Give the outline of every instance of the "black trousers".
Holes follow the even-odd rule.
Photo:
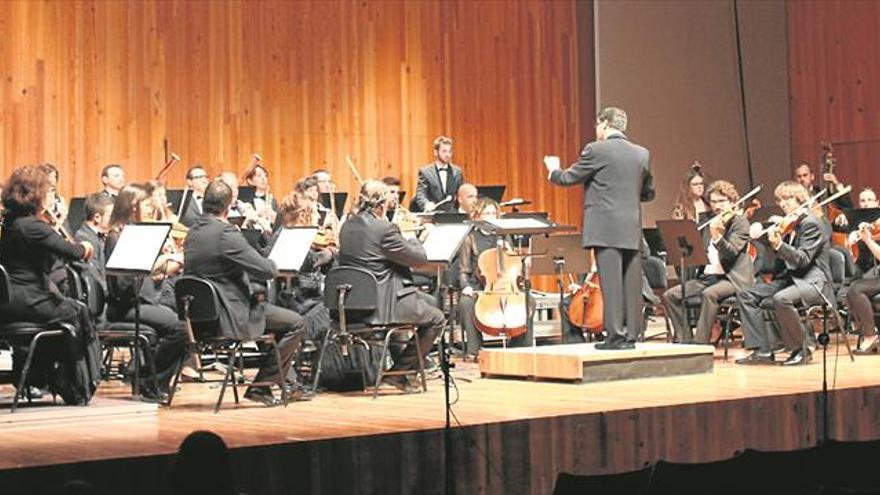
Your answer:
[[[854,323],[860,335],[864,337],[869,337],[877,334],[877,329],[875,323],[873,305],[871,299],[880,292],[880,277],[870,277],[861,279],[853,282],[850,286],[846,294],[846,303],[853,317]]]
[[[820,304],[822,299],[813,288],[802,289],[789,280],[777,279],[767,283],[761,283],[737,295],[741,316],[745,348],[770,353],[781,341],[790,352],[801,347],[806,337],[806,330],[797,313],[796,304]],[[764,311],[772,312],[776,324],[765,320]],[[817,283],[818,289],[822,289],[822,283]]]
[[[185,331],[185,323],[179,320],[176,313],[167,306],[142,303],[139,309],[139,322],[152,328],[157,332],[157,344],[152,350],[156,368],[155,372],[160,387],[167,388],[172,378],[177,364],[185,356],[187,337]],[[135,314],[135,309],[131,308],[126,310],[109,306],[107,312],[108,321],[134,322]],[[141,374],[145,384],[149,386],[150,382],[145,374]]]
[[[604,305],[604,327],[609,343],[624,340],[636,342],[642,327],[642,262],[640,250],[609,247],[595,247],[594,250],[599,274]]]

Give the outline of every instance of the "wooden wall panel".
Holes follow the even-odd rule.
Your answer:
[[[414,190],[417,167],[431,160],[431,140],[443,133],[455,138],[455,161],[463,165],[469,181],[509,184],[509,195],[535,199],[537,208],[552,211],[561,221],[580,222],[580,195],[575,191],[549,187],[543,178],[541,156],[553,152],[573,160],[593,119],[583,127],[581,114],[593,116],[593,81],[580,78],[591,59],[591,19],[577,20],[588,11],[571,1],[464,2],[342,1],[338,2],[106,1],[72,0],[68,1],[13,1],[0,4],[0,120],[0,174],[5,178],[16,165],[48,160],[62,167],[62,192],[70,197],[97,190],[100,167],[111,162],[125,165],[130,180],[151,179],[164,162],[164,142],[185,161],[168,176],[171,187],[182,184],[185,168],[200,161],[212,172],[243,169],[253,151],[261,153],[270,171],[273,191],[286,192],[297,178],[318,167],[329,168],[344,189],[356,185],[342,158],[351,153],[364,177],[400,175],[407,190]]]
[[[830,0],[788,2],[788,40],[791,101],[792,159],[816,163],[821,153],[820,141],[831,141],[835,146],[841,180],[858,188],[868,186],[880,188],[880,173],[876,164],[880,151],[880,32],[876,29],[880,21],[880,3],[871,1],[853,1]]]

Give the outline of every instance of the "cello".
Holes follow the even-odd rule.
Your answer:
[[[515,338],[524,334],[528,331],[527,322],[528,315],[524,295],[518,288],[517,279],[521,276],[522,256],[506,252],[503,240],[499,239],[496,248],[487,250],[480,254],[478,261],[479,268],[486,280],[485,290],[481,291],[475,303],[475,327],[487,335]]]
[[[570,303],[567,314],[569,320],[573,325],[586,330],[594,334],[598,334],[603,331],[604,305],[600,284],[599,275],[594,269],[587,276],[582,286],[571,294]]]

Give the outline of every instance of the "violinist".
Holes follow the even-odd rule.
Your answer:
[[[60,194],[58,190],[58,186],[60,178],[60,174],[57,167],[47,162],[41,166],[46,173],[51,185],[50,200],[51,205],[48,209],[61,226],[67,220],[68,210],[66,202]]]
[[[387,218],[393,223],[398,209],[400,206],[400,198],[401,182],[398,178],[391,176],[387,176],[381,179],[383,183],[387,186],[389,198]]]
[[[95,254],[88,262],[93,274],[106,291],[104,244],[104,240],[108,231],[113,205],[113,201],[109,196],[99,193],[93,193],[88,196],[84,203],[85,220],[74,234],[75,239],[82,242],[88,242],[95,247]]]
[[[813,173],[811,165],[807,162],[799,162],[794,169],[794,180],[806,188],[809,194],[813,195],[821,191],[822,187],[815,184],[815,174]],[[829,196],[840,190],[843,186],[834,173],[828,172],[823,174],[822,179],[828,183],[828,194]],[[834,200],[833,204],[840,210],[853,208],[853,203],[849,194],[845,194]],[[847,223],[845,215],[838,215],[834,220],[834,226],[836,230],[841,230]]]
[[[228,217],[230,219],[238,219],[234,222],[239,225],[242,230],[252,229],[257,230],[261,233],[260,248],[263,248],[271,235],[273,230],[273,226],[265,215],[258,213],[250,203],[246,203],[238,199],[238,192],[239,182],[238,178],[234,173],[228,172],[222,172],[218,178],[230,187],[233,191],[232,201]]]
[[[432,348],[434,341],[442,330],[445,323],[443,312],[436,307],[436,298],[422,292],[414,285],[411,268],[425,264],[427,260],[424,248],[417,240],[405,240],[397,227],[387,221],[388,194],[386,185],[377,180],[367,180],[361,188],[355,213],[341,227],[339,261],[340,266],[352,266],[365,269],[374,274],[378,283],[378,297],[377,310],[368,322],[378,324],[401,323],[411,323],[417,326],[417,337],[424,358]],[[391,371],[407,371],[416,370],[419,359],[412,339],[394,361]],[[413,388],[403,374],[386,377],[385,382],[407,392]]]
[[[315,179],[319,193],[328,193],[335,192],[336,189],[329,171],[325,169],[317,169],[312,172],[310,176]]]
[[[753,267],[748,251],[749,239],[749,224],[741,210],[733,207],[740,197],[733,183],[718,179],[709,186],[707,194],[714,218],[702,232],[707,249],[709,263],[699,270],[696,277],[687,281],[684,294],[691,295],[700,294],[702,302],[695,337],[686,315],[685,303],[682,299],[682,286],[678,285],[666,291],[663,295],[664,306],[670,319],[679,343],[709,343],[712,327],[718,314],[719,302],[754,285]]]
[[[777,186],[774,193],[777,203],[790,222],[781,222],[768,229],[766,241],[777,257],[771,281],[758,283],[753,287],[737,294],[742,322],[745,348],[751,351],[748,356],[737,360],[737,364],[776,364],[774,353],[780,349],[791,353],[783,363],[788,366],[811,361],[811,352],[802,350],[806,331],[799,317],[795,306],[799,304],[819,304],[823,301],[817,290],[822,290],[831,301],[835,300],[830,283],[829,249],[830,235],[823,222],[809,208],[810,197],[806,188],[794,181],[785,181]],[[772,310],[777,325],[764,321],[763,310]]]
[[[478,262],[480,254],[490,249],[496,248],[498,239],[496,235],[489,233],[478,227],[473,229],[463,244],[459,254],[459,284],[461,288],[461,294],[459,300],[459,322],[466,336],[466,355],[476,358],[481,347],[482,341],[482,334],[476,329],[475,318],[475,304],[480,291],[485,290],[484,276],[479,271]],[[476,202],[471,217],[473,221],[484,221],[498,218],[499,209],[498,204],[490,198],[483,197]],[[510,340],[510,346],[529,346],[532,342],[532,336],[528,332]]]
[[[705,191],[706,178],[699,163],[697,161],[687,172],[679,187],[679,191],[674,204],[671,214],[671,218],[675,220],[686,219],[701,223],[712,209],[706,200]]]
[[[140,287],[136,287],[134,277],[125,276],[107,275],[107,317],[108,321],[134,322],[135,307],[139,301],[139,321],[156,330],[158,338],[153,354],[156,367],[155,371],[159,389],[155,390],[149,372],[141,375],[140,389],[146,400],[161,400],[166,395],[176,364],[185,353],[186,338],[184,322],[178,320],[176,312],[166,305],[162,305],[157,301],[152,279],[144,280]],[[124,186],[115,199],[105,242],[105,258],[109,260],[116,246],[123,229],[127,223],[150,221],[154,219],[155,211],[155,201],[147,184],[132,183]],[[154,265],[154,269],[171,270],[161,256]]]
[[[854,325],[860,337],[860,346],[856,352],[860,354],[880,354],[880,342],[875,321],[872,299],[880,292],[880,273],[876,267],[862,278],[853,282],[846,293],[845,302],[853,317]],[[865,247],[862,251],[868,251],[875,260],[880,260],[880,247],[877,240],[877,226],[865,223],[858,227],[859,242]]]
[[[100,375],[100,349],[97,343],[95,329],[87,308],[79,302],[64,296],[49,279],[50,271],[57,258],[68,261],[87,261],[94,252],[94,247],[86,241],[72,242],[65,239],[49,225],[41,213],[52,205],[54,197],[51,193],[51,184],[44,170],[38,166],[24,166],[14,170],[3,188],[2,201],[5,213],[0,241],[0,263],[8,272],[11,289],[9,304],[0,307],[0,321],[7,323],[22,321],[70,324],[76,329],[75,333],[66,335],[64,345],[38,347],[39,357],[31,362],[30,380],[25,389],[48,386],[53,394],[59,394],[66,404],[87,404],[95,391]],[[13,380],[17,384],[29,351],[29,342],[15,342],[13,346]]]

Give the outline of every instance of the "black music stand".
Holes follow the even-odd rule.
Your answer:
[[[847,209],[843,210],[846,217],[852,230],[856,230],[861,223],[872,223],[878,219],[880,219],[880,208],[864,208],[862,209]],[[73,200],[71,200],[72,205]]]
[[[473,225],[469,223],[452,223],[436,225],[428,234],[423,244],[429,265],[436,266],[438,283],[437,294],[439,307],[443,308],[443,291],[440,286],[443,279],[443,272],[456,257],[464,241],[471,232]],[[450,371],[452,367],[445,344],[452,314],[450,310],[450,315],[440,335],[440,365],[444,378],[445,416],[444,437],[445,468],[444,479],[447,493],[452,493],[454,478],[452,459],[451,434]]]
[[[348,197],[348,192],[333,192],[334,197],[335,209],[337,220],[341,220]],[[333,204],[331,202],[330,193],[319,193],[319,203],[324,207],[325,211],[330,211]]]
[[[86,219],[85,208],[84,204],[86,198],[82,197],[75,197],[70,200],[68,207],[67,224],[67,231],[75,234]]]
[[[482,185],[480,186],[476,186],[478,195],[478,197],[487,197],[493,200],[498,203],[502,201],[503,196],[506,189],[506,185]]]
[[[562,323],[564,316],[563,302],[565,294],[563,277],[564,273],[580,274],[589,272],[592,265],[591,253],[586,252],[582,245],[582,233],[546,236],[535,236],[533,248],[537,253],[546,253],[546,255],[538,257],[532,263],[531,270],[533,275],[556,275],[559,292],[559,305],[560,335],[563,341],[565,337],[562,333]],[[582,331],[589,329],[581,327]]]
[[[183,201],[185,189],[166,189],[166,197],[171,209],[175,212],[180,212]]]
[[[143,281],[143,277],[151,274],[156,261],[161,253],[172,227],[171,223],[134,223],[125,225],[113,251],[105,266],[107,275],[134,277],[135,304],[134,325],[135,329],[132,359],[135,365],[135,375],[132,384],[132,397],[139,401],[140,397],[140,291]]]
[[[240,202],[248,203],[253,204],[256,193],[256,188],[253,186],[238,186],[238,193],[237,197]]]
[[[697,229],[697,224],[691,220],[683,219],[681,220],[657,220],[657,226],[666,249],[667,255],[667,264],[672,260],[678,260],[680,272],[680,281],[682,293],[682,303],[685,308],[685,314],[687,314],[687,298],[686,287],[688,266],[700,266],[708,264],[707,250],[700,233]],[[686,317],[686,323],[690,328],[690,318]]]

